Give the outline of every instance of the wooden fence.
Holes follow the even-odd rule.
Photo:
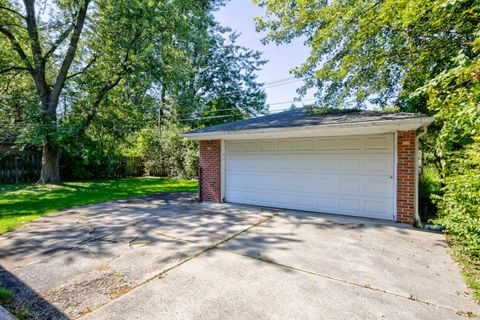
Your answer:
[[[38,154],[9,154],[0,156],[0,183],[15,183],[30,182],[38,180],[40,175],[41,163],[41,156]]]
[[[33,154],[0,154],[0,183],[15,183],[34,182],[38,180],[40,176],[41,164],[41,155],[37,153]],[[141,157],[114,156],[105,158],[98,164],[93,164],[83,165],[84,171],[89,173],[88,178],[118,178],[142,176],[145,174]],[[62,178],[69,180],[74,180],[79,178],[72,174],[73,170],[67,166],[62,166],[61,171]],[[162,172],[154,172],[159,175]]]
[[[122,156],[116,156],[103,159],[96,169],[97,174],[93,177],[98,178],[118,178],[131,177],[142,176],[144,173],[142,160],[140,157]]]

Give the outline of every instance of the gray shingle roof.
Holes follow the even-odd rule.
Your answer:
[[[320,116],[315,116],[310,112],[302,108],[297,108],[286,111],[259,117],[218,125],[190,131],[185,133],[186,135],[191,134],[220,132],[259,129],[309,126],[353,123],[379,121],[409,119],[416,118],[429,118],[425,115],[416,113],[396,113],[380,111],[360,110],[351,111],[344,113],[328,114]]]

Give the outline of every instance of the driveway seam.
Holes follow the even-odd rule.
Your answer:
[[[393,296],[399,298],[423,304],[434,307],[441,308],[452,311],[459,315],[469,314],[469,316],[477,317],[477,315],[462,311],[449,306],[437,304],[429,301],[418,299],[412,295],[408,296],[389,291],[366,284],[362,284],[331,276],[324,274],[306,270],[276,262],[272,260],[268,260],[261,258],[240,253],[233,250],[224,249],[219,246],[240,235],[265,222],[271,219],[278,214],[273,214],[268,220],[251,226],[230,237],[212,245],[212,246],[206,249],[196,256],[210,250],[218,250],[229,253],[252,259],[283,268],[324,278],[330,280],[378,292]],[[194,244],[202,244],[199,242],[185,239],[164,233],[157,233],[158,235],[182,242]],[[169,268],[165,273],[171,270]],[[175,265],[172,269],[176,267]]]
[[[305,270],[280,263],[270,260],[266,260],[259,257],[252,256],[240,253],[235,251],[222,248],[211,248],[225,252],[249,258],[269,264],[271,264],[283,268],[324,278],[330,280],[354,286],[361,288],[383,293],[399,298],[407,300],[424,304],[429,306],[446,309],[452,311],[461,316],[467,314],[471,317],[479,317],[472,313],[466,312],[462,310],[458,310],[452,307],[438,304],[424,300],[418,299],[412,295],[408,296],[392,292],[379,288],[370,286],[369,284],[362,284],[339,278],[311,271]]]
[[[382,293],[406,300],[421,303],[433,307],[441,308],[452,311],[461,316],[469,313],[445,305],[441,305],[428,301],[419,299],[413,296],[414,295],[407,296],[368,285],[369,284],[362,284],[331,276],[324,274],[306,270],[276,262],[271,260],[267,260],[260,257],[255,257],[219,247],[229,241],[247,232],[256,227],[269,221],[280,213],[271,213],[273,214],[260,220],[246,228],[226,238],[209,245],[208,247],[193,255],[168,268],[156,275],[133,287],[126,293],[95,308],[90,310],[90,313],[114,301],[118,298],[131,292],[141,286],[148,283],[153,280],[162,278],[169,272],[194,259],[206,252],[216,249],[225,252],[249,258],[269,264],[299,272],[316,276],[330,280]],[[183,242],[193,244],[202,245],[202,243],[197,241],[182,238],[167,233],[157,232],[157,235]],[[97,239],[88,239],[88,242],[100,239],[108,235],[108,234],[97,237]],[[470,315],[475,317],[478,315],[470,314]],[[140,222],[135,223],[140,224],[145,221]],[[80,318],[87,314],[89,313],[85,313]]]
[[[210,245],[206,248],[189,257],[170,267],[144,281],[143,282],[131,287],[129,291],[122,294],[109,301],[89,309],[88,312],[84,313],[80,316],[75,319],[79,319],[105,306],[121,297],[126,295],[132,292],[138,288],[156,279],[160,279],[164,277],[167,273],[196,258],[204,253],[217,248],[217,247],[242,234],[249,231],[253,228],[271,220],[271,219],[278,214],[274,213],[272,215],[263,218],[246,228],[241,230],[226,238],[216,242]],[[166,234],[158,233],[159,235],[186,242],[193,243],[202,245],[200,243],[196,242],[179,238]]]

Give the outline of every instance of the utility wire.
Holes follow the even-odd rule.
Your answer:
[[[294,77],[285,78],[265,83],[263,86],[266,86],[282,82],[289,81],[297,78],[293,76]]]
[[[81,126],[71,126],[65,127],[53,125],[37,124],[18,124],[14,125],[0,125],[0,128],[18,129],[25,128],[55,128],[58,130],[76,130],[84,127]],[[231,117],[237,116],[241,116],[243,114],[228,114],[224,115],[220,115],[208,116],[193,118],[188,118],[176,119],[179,121],[199,121],[207,119],[213,119]],[[278,105],[292,103],[296,103],[312,101],[317,99],[304,99],[306,100],[280,102],[268,104],[269,105]],[[271,114],[277,113],[290,110],[290,108],[283,108],[285,109],[270,110]],[[150,122],[144,122],[147,123],[156,124],[158,121],[152,121]],[[234,108],[223,109],[223,110],[234,109]],[[263,116],[262,114],[258,116]]]
[[[303,81],[303,79],[295,79],[297,80],[293,80],[286,82],[282,82],[275,84],[261,87],[263,88],[261,89],[266,89],[273,88],[290,84],[298,82]]]

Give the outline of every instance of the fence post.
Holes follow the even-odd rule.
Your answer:
[[[15,183],[19,184],[18,183],[19,178],[18,175],[19,177],[18,164],[18,156],[16,153],[14,156],[14,169],[15,179]]]

